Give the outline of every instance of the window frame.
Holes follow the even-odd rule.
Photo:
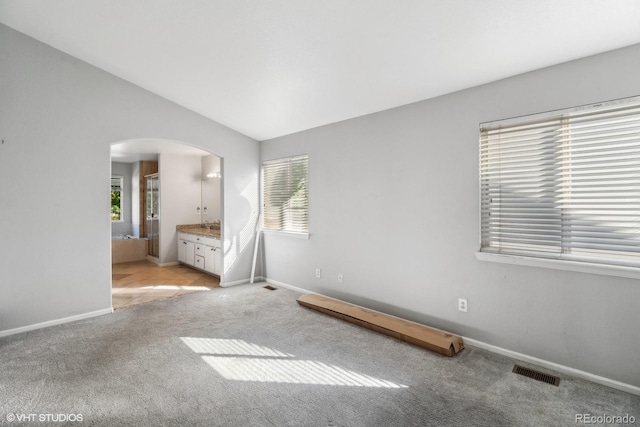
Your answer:
[[[483,189],[482,140],[479,142],[479,201],[478,205],[479,211],[479,248],[476,252],[476,259],[486,261],[579,272],[637,279],[640,278],[640,260],[626,263],[617,261],[613,262],[605,256],[597,256],[591,257],[583,256],[577,259],[559,257],[553,258],[524,253],[506,253],[485,251],[483,237],[486,230],[483,218]],[[522,116],[501,120],[480,123],[480,132],[481,140],[483,130],[500,126],[508,126],[535,121],[556,120],[568,115],[593,110],[595,114],[600,110],[605,110],[609,108],[627,106],[631,107],[640,105],[640,96],[634,96],[610,101],[551,111],[532,115]],[[632,229],[640,231],[640,223]]]
[[[261,230],[266,234],[286,235],[287,236],[302,238],[309,238],[309,158],[308,154],[301,154],[292,156],[262,161],[260,172],[261,184],[260,188],[261,204],[261,215],[260,222]],[[306,197],[305,198],[305,213],[304,230],[300,231],[289,228],[278,228],[267,227],[268,216],[265,211],[268,209],[266,205],[268,197],[266,195],[267,187],[266,189],[265,166],[273,166],[280,167],[288,163],[287,170],[290,174],[292,164],[300,159],[304,159],[304,163],[306,167],[305,186]],[[292,197],[289,197],[286,201],[290,201]],[[288,189],[290,192],[294,189]]]
[[[120,181],[120,207],[119,205],[120,211],[120,219],[114,220],[112,216],[111,217],[111,222],[124,222],[124,206],[123,208],[124,200],[124,176],[122,175],[111,175],[111,182],[115,179],[119,179]],[[111,192],[115,191],[117,190],[113,190],[113,186],[111,183]],[[113,206],[112,204],[111,207]]]

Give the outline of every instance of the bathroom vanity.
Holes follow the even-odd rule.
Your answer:
[[[214,275],[220,276],[222,271],[222,249],[221,242],[218,231],[201,228],[195,228],[191,229],[183,229],[178,231],[178,261],[182,263]]]

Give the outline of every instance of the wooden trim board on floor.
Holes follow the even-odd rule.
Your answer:
[[[358,306],[338,300],[318,295],[302,295],[296,301],[301,305],[387,335],[447,356],[453,356],[464,348],[463,339],[459,336],[453,335],[443,331]]]

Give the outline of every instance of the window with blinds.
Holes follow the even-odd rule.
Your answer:
[[[282,231],[296,233],[308,233],[308,155],[293,157],[264,162],[262,167],[263,226],[264,230]]]
[[[480,130],[481,252],[588,262],[611,265],[640,266],[640,98],[633,98],[514,120],[482,124]]]

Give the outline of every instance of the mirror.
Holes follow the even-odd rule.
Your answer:
[[[201,196],[201,223],[207,222],[212,223],[216,221],[221,221],[221,202],[222,198],[221,189],[221,159],[214,155],[210,155],[202,157],[202,173]]]

